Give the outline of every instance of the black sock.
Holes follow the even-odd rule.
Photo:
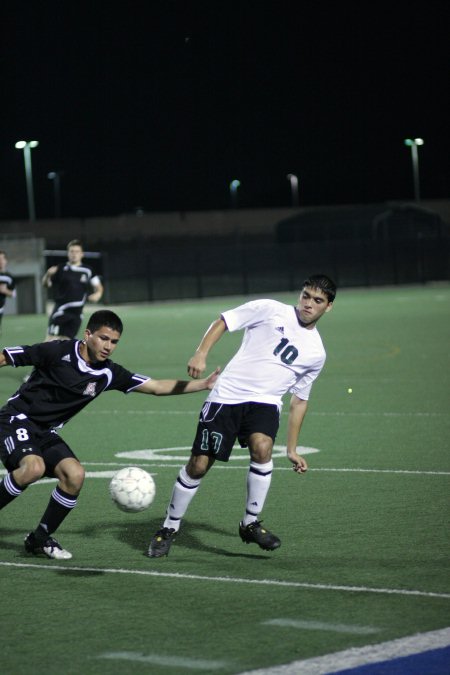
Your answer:
[[[35,532],[36,537],[43,540],[56,531],[66,517],[77,504],[77,497],[67,493],[57,486],[53,491],[47,507]]]
[[[13,476],[12,473],[6,475],[0,483],[0,510],[12,501],[21,494],[27,488],[23,487],[23,488],[18,485]]]

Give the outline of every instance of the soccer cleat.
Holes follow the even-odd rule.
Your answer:
[[[275,535],[261,526],[261,521],[256,520],[245,527],[241,522],[239,525],[239,534],[243,542],[248,543],[255,543],[265,550],[273,550],[280,547],[281,543],[280,539]]]
[[[148,551],[148,557],[162,557],[168,555],[171,545],[175,539],[176,532],[174,528],[168,528],[164,527],[157,531],[151,541]]]
[[[53,537],[49,537],[42,541],[37,539],[34,532],[31,532],[25,537],[24,544],[26,552],[36,555],[43,554],[52,559],[64,560],[72,558],[72,554],[68,551],[62,548],[58,542]]]

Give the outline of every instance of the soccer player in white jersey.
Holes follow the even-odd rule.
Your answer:
[[[89,266],[85,265],[83,261],[84,250],[80,240],[74,239],[67,244],[67,262],[52,266],[47,270],[42,280],[43,285],[52,290],[55,303],[48,322],[47,334],[45,341],[70,339],[75,338],[81,325],[83,308],[86,302],[97,303],[102,297],[104,289],[100,279]]]
[[[111,356],[117,346],[123,330],[122,320],[110,310],[100,310],[91,315],[82,340],[66,340],[45,342],[29,346],[6,347],[0,354],[0,366],[35,366],[30,377],[0,410],[0,459],[8,472],[0,483],[0,510],[22,494],[27,487],[44,476],[57,478],[58,482],[52,493],[47,507],[36,529],[25,537],[25,551],[34,554],[43,554],[52,559],[69,559],[73,555],[61,546],[52,535],[75,506],[84,481],[85,469],[67,444],[56,431],[105,391],[116,390],[127,394],[133,392],[156,395],[184,394],[212,388],[217,378],[218,369],[207,378],[195,381],[159,380],[132,372],[111,360]]]
[[[240,348],[221,374],[202,408],[190,458],[178,474],[162,526],[152,538],[148,552],[149,557],[161,557],[167,555],[180,527],[181,521],[203,478],[216,460],[228,462],[236,438],[242,447],[248,447],[250,455],[245,512],[239,526],[239,534],[243,542],[258,544],[263,550],[274,550],[281,545],[280,539],[262,526],[259,517],[264,505],[270,486],[273,467],[272,450],[278,428],[283,395],[290,391],[291,395],[287,436],[287,456],[298,475],[307,471],[307,463],[297,452],[298,437],[306,413],[311,387],[324,366],[326,354],[316,324],[322,315],[331,310],[336,293],[336,286],[330,278],[324,275],[314,275],[305,280],[296,307],[268,299],[251,301],[224,313],[209,327],[194,355],[188,362],[188,374],[195,379],[205,371],[208,352],[226,331],[246,330]]]

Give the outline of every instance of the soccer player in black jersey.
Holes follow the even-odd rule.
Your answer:
[[[1,331],[1,326],[3,315],[5,302],[8,297],[15,297],[15,281],[13,277],[7,269],[7,264],[8,262],[6,252],[0,249],[0,333]]]
[[[44,286],[52,289],[55,302],[48,324],[48,333],[45,340],[49,341],[75,338],[81,325],[82,319],[82,312],[86,301],[93,303],[98,303],[103,294],[103,286],[98,276],[94,274],[91,268],[83,263],[83,246],[79,240],[73,239],[67,246],[68,260],[64,263],[50,267],[46,272],[42,280]]]
[[[110,359],[120,339],[123,328],[121,319],[112,311],[100,310],[91,315],[82,340],[51,341],[27,346],[6,347],[0,354],[0,366],[34,366],[31,376],[17,391],[0,410],[0,458],[8,473],[0,483],[0,510],[19,496],[30,485],[45,476],[58,478],[58,482],[52,493],[47,507],[36,529],[25,537],[25,550],[35,554],[42,553],[53,559],[68,559],[73,556],[51,536],[75,506],[84,480],[84,468],[66,442],[58,435],[57,430],[105,390],[117,390],[124,393],[135,392],[156,395],[169,395],[191,393],[212,388],[218,376],[219,368],[205,379],[189,381],[155,379],[131,372]]]

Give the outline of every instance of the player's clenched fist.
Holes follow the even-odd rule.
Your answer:
[[[205,370],[206,366],[206,359],[202,354],[197,352],[193,357],[189,360],[187,370],[189,376],[195,378],[199,378]]]

